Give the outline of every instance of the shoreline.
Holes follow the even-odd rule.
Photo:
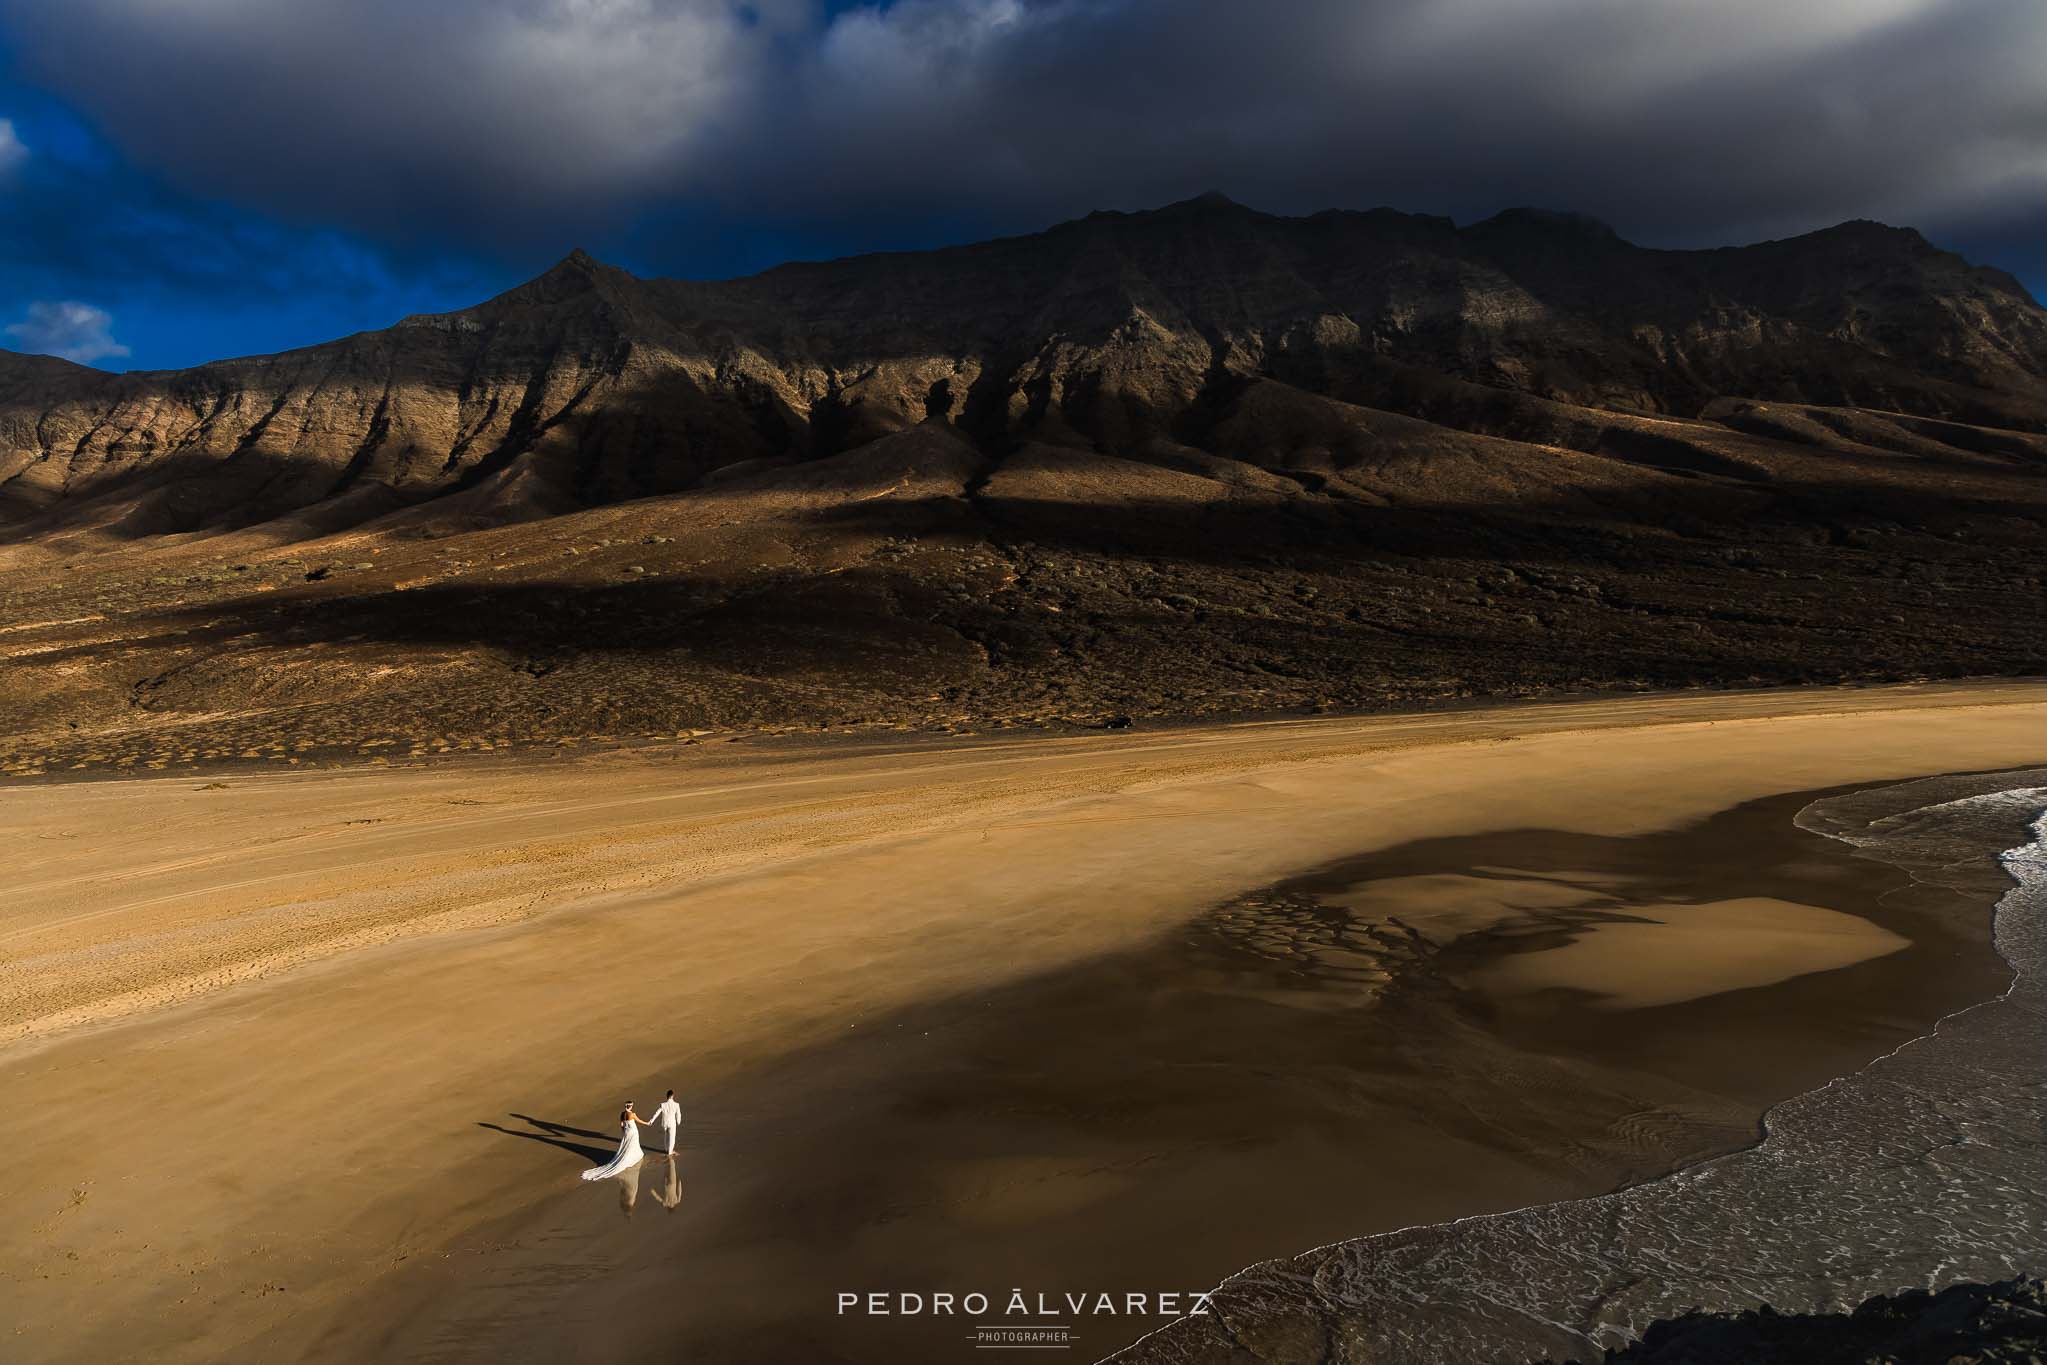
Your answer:
[[[1059,741],[1064,750],[814,764],[767,758],[725,766],[772,770],[772,781],[712,789],[651,765],[615,764],[585,775],[613,825],[621,792],[663,811],[664,839],[601,846],[608,865],[664,857],[714,819],[773,827],[645,883],[614,883],[466,932],[405,936],[120,1022],[0,1048],[0,1072],[28,1110],[67,1112],[106,1085],[161,1104],[160,1147],[183,1183],[125,1191],[135,1212],[109,1218],[102,1197],[69,1207],[56,1161],[31,1188],[20,1181],[51,1153],[48,1135],[6,1121],[0,1218],[92,1260],[35,1288],[31,1320],[53,1332],[74,1294],[105,1304],[100,1350],[144,1332],[167,1359],[214,1357],[260,1340],[287,1352],[311,1343],[279,1333],[285,1321],[338,1312],[372,1282],[489,1219],[485,1197],[441,1184],[477,1156],[460,1130],[512,1107],[552,1115],[594,1075],[659,1075],[686,1057],[692,1089],[709,1093],[870,1013],[993,988],[1031,968],[1085,963],[1151,940],[1179,914],[1362,846],[1445,827],[1467,833],[1511,826],[1542,806],[1513,776],[1562,772],[1599,797],[1573,820],[1614,830],[1664,824],[1678,811],[1721,809],[1744,791],[1805,789],[1797,774],[1896,775],[2005,751],[2047,711],[2039,690],[1996,687],[1928,698],[1827,694],[1773,699],[1783,713],[1731,714],[1726,702],[1575,708],[1531,725],[1525,713],[1420,722],[1295,722],[1281,731]],[[226,1191],[210,1148],[230,1114],[305,1153],[308,1179],[245,1170],[220,1202],[224,1250],[261,1261],[269,1278],[242,1278],[217,1254],[186,1294],[233,1322],[210,1321],[160,1294],[182,1242],[133,1260],[138,1224],[174,1230],[173,1210]],[[592,1045],[609,1016],[638,1028],[642,1010],[604,1004],[611,981],[674,1004],[663,1037]],[[513,1201],[557,1164],[539,1153],[482,1150]],[[316,1230],[283,1238],[240,1213],[287,1189]],[[490,868],[441,866],[416,847],[405,853],[415,876],[488,897]],[[500,810],[481,828],[557,834],[566,817],[551,773],[553,807]],[[254,793],[268,821],[296,816],[276,790],[343,781],[313,774]],[[268,1282],[289,1285],[287,1319],[243,1296]],[[35,1285],[34,1248],[6,1247],[7,1277]],[[883,871],[905,858],[941,887],[902,886]],[[349,1132],[295,1115],[350,1111]],[[279,1032],[320,1064],[312,1071],[277,1047]],[[154,1083],[135,1070],[144,1053],[169,1075]],[[1782,776],[1752,771],[1762,754],[1777,755]],[[110,1280],[92,1263],[127,1262]]]
[[[1696,1186],[1762,1157],[1770,1145],[1813,1140],[1799,1131],[1824,1128],[1828,1097],[1841,1094],[1850,1108],[1870,1104],[1857,1090],[1895,1087],[1885,1071],[1917,1072],[1921,1088],[1936,1088],[1932,1078],[1951,1057],[1927,1066],[1925,1051],[1955,1051],[1952,1030],[1981,1033],[1982,1018],[2012,1003],[2022,990],[2038,991],[2047,884],[2047,812],[2029,817],[2024,841],[1981,858],[2003,870],[2003,883],[1985,915],[1991,946],[2006,969],[2003,990],[1940,1015],[1927,1028],[1860,1066],[1764,1108],[1752,1141],[1606,1192],[1338,1239],[1276,1259],[1249,1263],[1218,1283],[1216,1314],[1243,1313],[1229,1329],[1229,1352],[1220,1352],[1212,1325],[1182,1316],[1102,1358],[1098,1365],[1183,1365],[1237,1358],[1237,1333],[1285,1334],[1319,1312],[1368,1322],[1375,1308],[1372,1278],[1416,1255],[1431,1264],[1453,1245],[1497,1231],[1514,1241],[1562,1222],[1605,1221],[1608,1208],[1624,1243],[1631,1205],[1652,1201],[1662,1194],[1687,1200]],[[1623,1347],[1638,1340],[1643,1327],[1697,1312],[1848,1313],[1865,1299],[2038,1273],[2039,1251],[2026,1240],[2047,1222],[2047,1202],[2036,1195],[2045,1168],[2036,1154],[2007,1147],[2007,1153],[2035,1168],[2030,1206],[2001,1211],[1976,1232],[1995,1230],[2002,1245],[1951,1260],[1923,1247],[1907,1254],[1919,1273],[1857,1283],[1851,1270],[1828,1273],[1823,1292],[1765,1291],[1752,1277],[1700,1267],[1701,1289],[1664,1286],[1649,1304],[1570,1303],[1565,1295],[1547,1298],[1521,1274],[1504,1300],[1497,1285],[1456,1285],[1437,1280],[1431,1288],[1464,1298],[1424,1309],[1450,1320],[1450,1332],[1415,1331],[1428,1319],[1416,1316],[1412,1298],[1394,1310],[1406,1319],[1390,1331],[1373,1324],[1379,1359],[1425,1365],[1450,1343],[1500,1361],[1548,1359]],[[1833,800],[1842,804],[1941,783],[2024,775],[2047,780],[2047,768],[2013,767],[1838,791]],[[1287,1291],[1307,1265],[1342,1263],[1342,1275],[1355,1289],[1315,1305]],[[1982,1219],[1999,1186],[1980,1190],[1982,1208],[1948,1198],[1946,1213]],[[1804,817],[1831,803],[1824,797],[1801,809],[1799,825],[1854,844],[1860,839],[1806,825]],[[1982,1119],[1992,1119],[1998,1105],[1980,1094],[1969,1095]],[[2016,1050],[2031,1056],[2042,1039],[2037,1020],[2029,1020],[2031,1039]],[[2015,942],[2006,923],[2012,913],[2028,915]],[[2033,812],[2047,808],[2047,787],[2034,787]],[[2033,1233],[2003,1225],[2005,1213],[2035,1228]],[[1908,870],[1916,860],[1909,855],[1885,859]],[[2037,866],[2031,878],[2018,871],[2028,861]],[[1702,1227],[1708,1242],[1721,1229]],[[1474,1292],[1486,1307],[1473,1312]],[[1892,1209],[1893,1224],[1909,1211]],[[1853,1267],[1854,1252],[1838,1253]]]

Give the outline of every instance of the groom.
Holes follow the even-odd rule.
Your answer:
[[[672,1157],[675,1153],[680,1119],[680,1107],[675,1098],[675,1092],[670,1088],[654,1114],[653,1124],[661,1135],[665,1137],[666,1154]]]

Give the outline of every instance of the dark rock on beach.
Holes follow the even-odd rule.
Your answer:
[[[1701,1313],[1653,1325],[1638,1344],[1605,1354],[1602,1365],[2036,1365],[2047,1360],[2047,1291],[2038,1279],[2020,1278],[1993,1284],[1961,1284],[1933,1294],[1918,1290],[1870,1298],[1851,1313],[1783,1315],[1766,1308],[1737,1314]]]

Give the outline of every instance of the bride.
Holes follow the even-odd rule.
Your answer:
[[[628,1103],[620,1116],[621,1137],[618,1149],[612,1160],[604,1165],[585,1170],[580,1177],[587,1182],[613,1177],[638,1165],[644,1158],[637,1130],[637,1126],[651,1126],[649,1121],[641,1119],[634,1113],[632,1101]]]

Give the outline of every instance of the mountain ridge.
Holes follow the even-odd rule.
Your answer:
[[[1210,381],[1264,374],[1339,400],[1372,403],[1380,389],[1360,367],[1413,366],[1491,387],[1600,408],[1689,417],[1724,395],[1878,406],[2032,430],[2047,429],[2047,315],[2008,274],[1970,265],[1911,230],[1857,222],[1753,246],[1680,251],[1635,247],[1592,219],[1519,208],[1470,225],[1380,209],[1283,218],[1207,196],[1143,213],[1097,213],[1032,234],[924,252],[891,252],[785,265],[728,281],[642,279],[576,249],[539,276],[478,304],[295,350],[168,371],[60,371],[14,357],[0,380],[0,517],[18,522],[24,512],[140,477],[163,458],[204,466],[260,451],[306,474],[255,499],[223,496],[219,520],[240,525],[321,501],[318,469],[381,485],[401,502],[474,486],[470,456],[531,440],[593,408],[624,410],[668,458],[653,476],[608,468],[566,498],[676,492],[728,462],[825,454],[922,421],[944,383],[943,414],[995,447],[1041,436],[1125,452],[1196,410]],[[728,443],[722,451],[688,439],[693,427]],[[191,510],[170,525],[198,529]]]
[[[0,348],[0,361],[48,361],[109,377],[161,377],[326,349],[358,338],[471,313],[525,294],[554,277],[600,272],[643,284],[685,286],[739,285],[782,274],[872,262],[972,252],[991,246],[1035,241],[1098,221],[1147,219],[1190,210],[1221,210],[1277,222],[1305,223],[1334,220],[1411,224],[1452,234],[1472,233],[1514,224],[1583,229],[1583,236],[1609,240],[1633,252],[1685,256],[1748,252],[1873,233],[1955,261],[1969,271],[1988,276],[2036,307],[2041,305],[2021,280],[1996,266],[1976,263],[1935,245],[1917,229],[1861,217],[1781,238],[1762,239],[1752,243],[1690,248],[1645,247],[1627,240],[1611,225],[1591,215],[1533,205],[1511,206],[1461,226],[1448,216],[1404,211],[1382,206],[1368,209],[1327,208],[1293,218],[1248,207],[1215,190],[1150,210],[1099,210],[1032,232],[930,248],[884,249],[835,257],[791,259],[745,275],[725,277],[641,276],[602,260],[580,245],[534,276],[477,303],[441,312],[408,314],[387,325],[273,352],[226,356],[182,367],[112,371],[39,353]]]
[[[2000,273],[1973,267],[1907,231],[1865,225],[1750,247],[1674,253],[1634,247],[1580,221],[1520,212],[1468,227],[1379,211],[1283,218],[1209,200],[1150,214],[1093,215],[1026,238],[782,267],[733,282],[642,280],[581,253],[492,300],[298,351],[118,377],[34,357],[0,364],[0,774],[438,751],[431,746],[730,728],[1029,726],[1600,690],[2047,673],[2047,313]]]

